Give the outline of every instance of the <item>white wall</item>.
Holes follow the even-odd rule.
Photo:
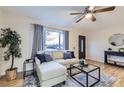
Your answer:
[[[2,11],[0,9],[0,27],[1,27],[3,23],[1,22],[3,22],[2,18],[3,20],[2,15]]]
[[[3,25],[3,17],[1,9],[0,12],[0,29]],[[1,68],[2,56],[2,49],[0,47],[0,77],[1,75],[1,70],[2,66]],[[0,32],[1,34],[1,30]]]
[[[32,18],[27,17],[23,16],[21,16],[17,15],[4,12],[2,15],[3,15],[3,24],[2,28],[5,28],[10,27],[11,29],[16,31],[20,34],[22,42],[21,46],[22,58],[16,58],[15,60],[15,64],[14,64],[17,68],[18,66],[18,71],[22,71],[23,69],[23,63],[25,59],[30,58],[31,51],[32,41],[32,34],[31,23],[35,22],[37,21]],[[0,65],[1,67],[0,68],[1,74],[4,74],[6,69],[10,68],[11,62],[11,60],[7,61],[1,60]],[[2,56],[5,54],[1,53],[3,54]],[[4,50],[3,48],[2,50]]]
[[[33,33],[33,29],[31,25],[31,23],[39,23],[37,24],[41,23],[36,19],[20,15],[8,13],[6,12],[5,12],[1,15],[3,15],[3,25],[2,27],[4,28],[9,27],[14,30],[15,30],[20,34],[22,41],[21,47],[22,53],[22,58],[16,58],[15,61],[15,66],[18,67],[18,71],[21,72],[19,71],[23,71],[23,63],[25,59],[30,58],[32,46],[32,39]],[[70,50],[74,50],[75,52],[76,57],[78,57],[78,35],[83,33],[81,32],[75,31],[71,32],[70,30],[69,41],[69,48]],[[11,60],[7,61],[2,60],[0,63],[1,74],[5,74],[5,70],[9,68],[11,63]],[[75,47],[75,49],[72,48]]]
[[[108,41],[109,37],[114,34],[120,33],[124,34],[124,29],[123,31],[124,27],[122,23],[122,25],[120,24],[116,24],[118,25],[111,25],[111,27],[108,27],[100,30],[94,31],[88,31],[87,36],[87,59],[96,60],[94,61],[104,62],[104,51],[108,49],[109,47],[113,49],[114,50],[118,50],[119,47],[124,47],[124,46],[115,47],[110,45]]]
[[[75,52],[75,55],[77,59],[79,55],[78,56],[79,47],[78,40],[78,36],[81,35],[85,36],[85,33],[82,31],[70,31],[69,36],[69,49]]]

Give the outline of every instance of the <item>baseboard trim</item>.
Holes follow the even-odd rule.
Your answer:
[[[100,63],[104,63],[96,60],[91,59],[87,59],[85,60],[92,61],[99,62]]]

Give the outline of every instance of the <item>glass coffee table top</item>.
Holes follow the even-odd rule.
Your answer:
[[[93,86],[100,81],[100,67],[90,64],[85,65],[81,65],[79,62],[78,64],[70,65],[70,71],[69,69],[70,73],[70,77],[76,81],[81,85],[87,87]]]
[[[79,64],[74,64],[73,67],[75,67],[86,72],[89,72],[98,68],[100,68],[96,66],[91,64],[88,64],[88,66],[83,66],[78,63]]]

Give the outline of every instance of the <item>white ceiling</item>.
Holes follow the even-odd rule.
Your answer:
[[[75,12],[79,12],[84,11],[85,7],[86,6],[24,6],[26,7],[22,6],[3,6],[5,7],[0,7],[2,9],[5,11],[14,13],[35,18],[41,21],[42,23],[50,25],[57,26],[68,29],[80,30],[83,31],[88,30],[86,31],[94,30],[98,30],[108,26],[117,25],[119,23],[120,23],[124,24],[123,20],[124,14],[124,7],[116,7],[114,11],[104,13],[94,14],[97,20],[94,22],[90,21],[92,20],[84,19],[78,23],[75,23],[74,20],[76,16],[69,15],[71,14],[69,13]],[[101,7],[96,7],[96,9],[99,8]]]

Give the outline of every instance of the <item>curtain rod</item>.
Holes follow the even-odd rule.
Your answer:
[[[39,25],[41,25],[45,27],[58,30],[67,31],[69,30],[67,30],[61,29],[48,26],[40,24],[36,24]],[[31,25],[36,25],[33,23],[31,23]]]

